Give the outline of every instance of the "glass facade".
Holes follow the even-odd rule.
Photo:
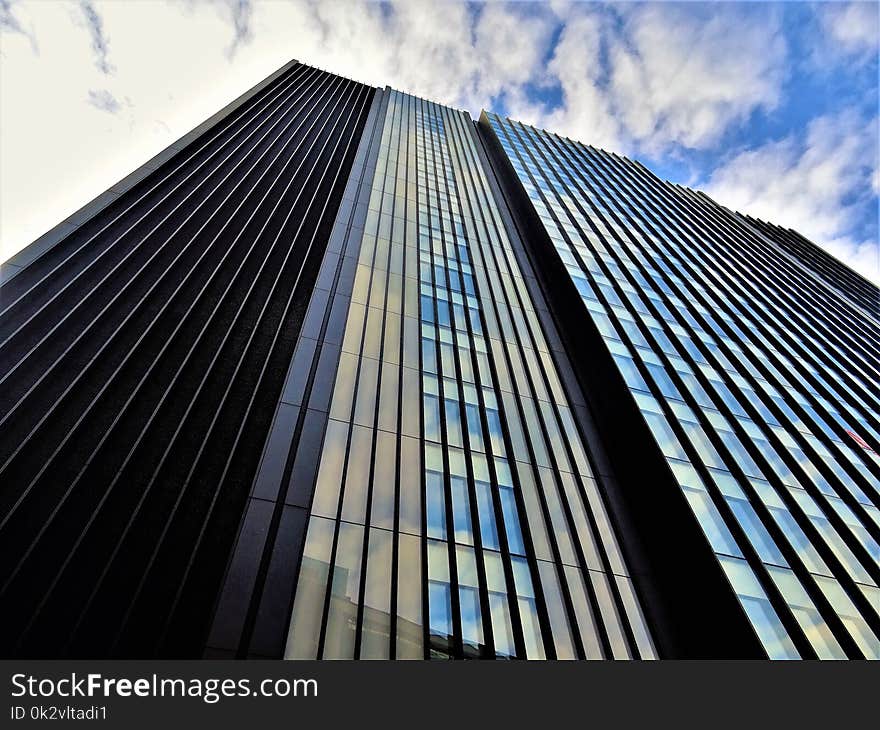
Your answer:
[[[402,659],[880,658],[880,291],[794,232],[731,212],[701,194],[658,179],[638,163],[485,112],[476,124],[468,114],[387,88],[376,89],[292,61],[15,257],[0,270],[0,478],[0,595],[7,603],[0,650],[15,656]]]
[[[476,129],[467,114],[387,89],[375,173],[365,183],[369,202],[363,229],[348,237],[345,255],[357,260],[293,607],[285,656],[292,658],[654,658],[655,650],[555,360],[492,192],[480,156]]]
[[[583,305],[582,314],[592,323],[617,370],[769,658],[880,658],[880,563],[878,489],[880,482],[880,326],[863,302],[872,286],[844,279],[836,288],[830,264],[820,256],[804,264],[793,245],[813,246],[789,236],[783,245],[767,237],[773,231],[730,213],[699,193],[659,180],[636,162],[490,114],[483,114],[483,126],[503,152],[549,240],[548,255],[557,255]]]

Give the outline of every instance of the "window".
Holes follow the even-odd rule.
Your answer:
[[[762,561],[780,566],[787,566],[787,563],[751,505],[747,500],[730,497],[724,497]]]
[[[478,507],[481,539],[484,548],[488,548],[496,550],[500,549],[495,521],[491,490],[491,486],[488,482],[476,481],[475,484]]]
[[[449,567],[446,543],[430,540],[428,544],[428,596],[429,628],[432,653],[435,655],[448,656],[451,650],[450,639],[454,632],[452,619],[451,592],[449,580]]]
[[[459,590],[459,596],[462,630],[462,640],[465,646],[465,655],[479,656],[482,652],[484,642],[482,624],[476,562],[473,549],[457,546],[456,551],[456,556]]]
[[[516,655],[507,596],[506,585],[501,558],[499,554],[491,551],[484,551],[483,554],[486,573],[486,577],[496,655],[500,658],[512,657]]]
[[[433,471],[427,471],[425,476],[426,484],[426,500],[427,528],[428,536],[439,539],[446,539],[446,511],[444,495],[443,474]]]
[[[465,478],[453,475],[450,479],[452,494],[454,529],[455,542],[473,545],[473,535],[471,522],[467,483]]]
[[[308,530],[299,575],[290,625],[290,631],[285,652],[285,658],[300,659],[316,659],[321,628],[334,532],[334,521],[312,516],[309,521]]]
[[[499,492],[507,537],[509,551],[515,554],[522,555],[526,554],[525,546],[520,527],[515,496],[513,490],[508,488],[500,488]]]
[[[768,570],[773,580],[820,659],[846,659],[846,655],[832,634],[825,621],[793,572],[787,569],[769,565]]]
[[[740,549],[708,494],[704,491],[688,488],[683,488],[687,499],[714,552],[738,556],[742,555]]]
[[[719,556],[719,560],[760,640],[771,659],[796,659],[800,657],[777,614],[773,608],[763,589],[746,561],[725,556]]]
[[[840,585],[835,579],[817,576],[816,581],[835,611],[866,658],[871,659],[880,659],[880,641],[870,628],[855,606]]]

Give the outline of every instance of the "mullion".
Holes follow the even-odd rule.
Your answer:
[[[730,524],[727,526],[730,526],[736,522],[729,519],[728,520],[724,520]],[[646,379],[650,382],[651,379],[650,378]],[[798,564],[800,563],[799,559],[796,564]],[[573,224],[577,226],[577,224],[575,223]],[[724,445],[722,441],[722,446]],[[645,369],[643,368],[643,370],[647,370]],[[665,358],[666,357],[662,358],[665,359]],[[626,268],[625,266],[624,268]],[[668,368],[667,369],[668,371]],[[735,422],[735,419],[734,420]],[[677,432],[677,429],[676,430]],[[711,434],[711,431],[710,432]],[[719,440],[720,442],[720,439]],[[717,444],[716,445],[717,447]],[[766,525],[765,526],[766,528]]]
[[[475,385],[479,409],[480,424],[490,478],[495,487],[491,490],[496,528],[499,538],[500,552],[505,570],[505,579],[507,586],[507,599],[517,655],[526,656],[522,620],[519,614],[516,588],[512,572],[512,562],[507,535],[507,528],[500,502],[500,488],[494,457],[504,458],[509,463],[513,452],[508,443],[506,454],[494,454],[491,445],[491,439],[486,412],[486,406],[483,388],[490,388],[494,392],[498,406],[499,418],[502,413],[497,383],[482,384],[479,367],[474,367]],[[448,137],[455,140],[450,146],[454,153],[464,174],[470,174],[470,161],[462,162],[462,148],[458,133],[457,114],[445,112]],[[456,195],[463,228],[465,216],[463,198],[469,199],[467,187],[461,185],[456,175]],[[476,351],[474,334],[469,314],[464,314],[464,320],[472,351]],[[470,260],[469,265],[473,266],[472,246],[477,243],[464,236]],[[480,296],[477,290],[478,315],[484,320]],[[476,507],[475,486],[471,486],[472,512]],[[470,309],[467,304],[468,294],[464,288],[462,294],[464,310]],[[461,386],[461,403],[465,403],[464,392]],[[458,270],[463,282],[463,269],[459,264]],[[517,515],[521,531],[523,521]],[[450,164],[452,164],[452,152],[450,152]],[[480,569],[485,570],[481,560]],[[519,514],[526,514],[520,509]]]
[[[588,563],[576,529],[572,534],[572,541],[582,565],[587,593],[594,614],[601,619],[596,622],[600,642],[609,657],[612,653],[610,642],[589,575]],[[571,474],[581,500],[584,514],[597,549],[597,553],[605,569],[606,577],[614,574],[611,568],[605,545],[600,535],[591,506],[583,491],[582,475],[576,469]],[[502,258],[490,246],[490,252],[498,271],[508,270],[518,302],[524,314],[527,310],[526,296],[516,284],[512,268],[518,264],[506,255]],[[626,612],[622,610],[619,593],[615,581],[608,580],[609,587],[618,602],[618,612],[622,619],[619,623],[630,644],[630,651],[638,654]],[[535,333],[526,321],[526,335],[538,361],[539,367],[548,395],[552,395],[552,390],[542,361],[536,354],[540,352]],[[561,437],[565,438],[564,446],[567,457],[572,465],[576,465],[577,461],[565,436],[559,414],[559,405],[551,398],[548,402],[555,417],[554,422]],[[555,473],[559,472],[549,433],[549,425],[545,422],[546,416],[540,409],[536,413],[541,434],[549,446],[548,455],[555,466]],[[566,511],[566,519],[570,525],[574,526],[568,494],[565,489],[559,489],[561,503]],[[486,205],[487,209],[492,213],[492,223],[501,241],[505,240],[491,205]],[[532,390],[532,399],[536,404],[540,403],[533,380],[529,379]],[[575,620],[573,624],[577,629],[573,637],[576,641],[580,630],[579,622]],[[515,338],[519,342],[522,335],[516,330]],[[503,258],[504,268],[499,267],[498,261]],[[504,249],[513,255],[508,246]],[[505,301],[510,305],[506,292]],[[584,457],[588,459],[585,448]]]
[[[675,433],[678,440],[688,453],[692,452],[693,448],[674,414],[656,385],[654,385],[653,395],[664,412],[666,419],[668,425]],[[567,229],[559,223],[556,217],[557,214],[553,207],[547,204],[545,199],[545,205],[553,218],[557,229],[563,236],[567,242],[568,249],[576,258],[580,262],[580,266],[585,275],[594,281],[594,276],[591,270],[583,262],[578,252],[570,239]],[[702,472],[704,471],[701,460],[690,458],[691,463]],[[713,501],[717,509],[720,507],[720,498],[710,490],[707,492],[714,497]],[[605,295],[599,286],[593,286],[597,297],[601,296],[604,301]],[[772,591],[776,590],[775,585],[763,585],[763,587],[770,597],[772,593],[767,591],[768,586]],[[569,213],[571,224],[580,231],[580,226]],[[597,263],[601,264],[604,272],[608,267],[606,267],[603,260],[596,256]],[[534,155],[536,151],[532,145],[526,145],[526,149],[530,150],[530,154]],[[650,387],[653,382],[653,378],[647,376],[646,381]],[[647,368],[643,366],[639,369],[643,371],[643,377],[648,374]],[[771,600],[779,615],[778,601]],[[556,187],[548,181],[550,188],[558,195]],[[544,193],[542,187],[535,185],[541,191],[539,194],[544,199]],[[700,476],[703,476],[704,481],[709,472],[706,472]],[[789,635],[792,636],[791,628],[787,627]],[[642,364],[633,359],[638,367]],[[605,304],[606,310],[610,310],[610,306]],[[751,543],[747,540],[747,545],[751,548]],[[525,168],[530,176],[532,172]],[[749,560],[748,562],[754,566],[753,561]],[[596,230],[595,234],[602,236]],[[613,282],[613,277],[608,277]],[[647,326],[642,329],[648,330]],[[811,650],[808,650],[809,657]],[[744,546],[740,545],[741,550]],[[753,559],[757,556],[751,556]],[[769,584],[769,578],[766,582]],[[564,205],[563,209],[567,210]],[[779,619],[782,620],[781,614]],[[538,166],[536,160],[535,165]]]
[[[445,538],[447,553],[450,593],[450,607],[452,616],[452,653],[455,658],[463,658],[463,645],[459,586],[454,534],[454,514],[452,502],[451,474],[443,382],[444,371],[438,315],[435,251],[434,247],[435,235],[430,208],[431,195],[427,197],[428,203],[428,226],[429,248],[426,258],[430,264],[435,347],[437,355],[436,363],[439,399],[440,443],[444,471],[443,478],[445,518]],[[429,102],[419,99],[422,136],[422,163],[426,178],[434,174],[435,182],[433,190],[440,211],[440,191],[436,181],[437,176],[435,146],[433,136],[428,134],[430,114]],[[425,372],[423,368],[420,379],[423,395]],[[420,338],[422,330],[422,323],[420,318]],[[420,271],[420,295],[422,284]],[[420,261],[423,253],[420,246]],[[427,141],[431,136],[430,147]],[[451,539],[449,530],[453,530]]]
[[[814,466],[824,473],[825,477],[839,484],[840,478],[835,472],[825,465],[823,457],[817,453],[808,439],[804,438],[803,434],[792,424],[792,428],[785,429],[795,440],[799,441],[799,446],[808,454],[814,454],[811,462]],[[774,429],[770,428],[769,424],[765,431],[769,431],[769,438],[768,442],[776,446],[776,450],[786,462],[788,467],[796,473],[800,471],[805,478],[800,480],[809,486],[812,481],[796,460],[790,458],[786,447]],[[838,490],[838,497],[859,515],[863,512],[863,507],[847,489]],[[869,533],[874,533],[874,540],[878,539],[878,535],[867,515],[862,514],[862,524]],[[707,378],[700,368],[695,368],[695,377],[708,382]],[[752,440],[748,433],[740,432],[740,437],[748,446]],[[838,522],[838,530],[848,534],[850,532],[849,527]],[[706,349],[700,337],[691,337],[697,346]],[[716,346],[727,350],[726,342],[715,340]],[[680,287],[667,279],[666,285],[677,290],[681,288]],[[728,378],[725,385],[738,389],[737,385]],[[662,291],[661,296],[675,308],[674,303],[669,300],[666,293]],[[774,402],[771,407],[775,413],[783,413]],[[750,400],[745,398],[750,412],[755,410]],[[734,427],[735,431],[739,426],[738,418],[733,418]],[[756,419],[752,418],[756,424],[765,422],[763,418]],[[821,495],[821,502],[825,503],[825,494],[818,490]],[[842,468],[846,469],[846,462],[842,462]],[[719,373],[727,371],[722,367]],[[695,316],[703,317],[698,312]],[[789,419],[786,417],[780,424]],[[683,292],[688,296],[691,292]]]
[[[770,305],[766,311],[767,316],[773,316],[773,311],[778,308],[783,310],[787,315],[804,324],[804,320],[800,312],[796,311],[795,304],[779,287],[770,287],[770,292],[765,288],[759,290],[749,283],[748,277],[740,276],[733,280],[727,281],[707,270],[706,274],[717,280],[722,287],[728,290],[744,290],[747,294],[746,299],[752,298],[761,301],[767,301]],[[810,353],[792,340],[790,334],[774,320],[770,333],[770,339],[786,343],[786,349],[795,353],[794,361],[796,365],[799,358],[803,358],[817,366],[825,367],[824,363],[816,362]],[[841,384],[829,384],[821,381],[818,385],[820,391],[831,392],[833,402],[846,401],[857,413],[862,406],[852,398],[853,383],[843,388],[844,398],[833,393]],[[726,244],[733,244],[729,233],[723,233],[718,229],[718,214],[711,210],[706,210],[707,224],[711,218],[716,221],[715,225],[709,224],[709,228],[717,233]],[[668,198],[672,206],[666,219],[672,221],[679,217],[671,211],[684,205],[680,200],[676,202],[675,198],[661,192],[660,196]],[[832,328],[825,323],[824,337],[833,340],[835,336]],[[681,227],[690,231],[692,224],[686,222],[687,216],[683,213]],[[847,378],[846,369],[841,367],[835,358],[834,363],[840,374]],[[800,375],[816,386],[812,375],[805,371]],[[867,395],[861,384],[855,384],[856,391],[862,391],[862,397]],[[688,241],[687,245],[691,247],[690,241],[694,234],[692,233],[685,237]],[[650,186],[657,187],[650,177],[646,177]],[[711,238],[706,241],[715,249],[716,245]],[[851,352],[858,352],[859,347],[850,348]],[[810,328],[801,326],[801,330],[808,332]],[[768,329],[767,325],[761,325],[762,329]],[[837,327],[846,325],[840,322]],[[743,300],[738,295],[736,300]],[[695,207],[692,202],[689,207]]]
[[[391,239],[388,244],[385,281],[385,290],[383,296],[383,316],[378,336],[379,340],[379,347],[375,391],[374,411],[370,447],[371,454],[364,515],[364,532],[362,549],[358,607],[357,611],[354,653],[354,658],[359,660],[361,653],[365,604],[365,594],[369,568],[369,548],[374,530],[386,529],[372,525],[372,502],[379,431],[379,406],[381,394],[385,345],[386,322],[389,315],[387,305],[390,286],[390,265],[392,253]],[[385,174],[383,178],[383,193],[380,206],[380,219],[385,210],[385,197],[387,193],[388,173],[392,166],[392,145],[395,133],[400,127],[400,106],[396,103],[393,116],[390,120],[389,149],[385,162]],[[377,236],[374,254],[373,267],[373,276],[379,267],[379,240]],[[396,628],[396,621],[389,615],[390,634],[389,639],[389,657],[392,657],[390,642]],[[367,309],[364,319],[365,328],[369,318],[369,302],[372,298],[372,277]],[[395,188],[391,190],[392,200],[392,207],[390,215],[394,216],[396,181],[395,176]],[[393,166],[396,170],[399,153],[399,146],[395,151]],[[393,577],[388,590],[393,590],[394,584]],[[400,435],[395,433],[395,442],[399,441]],[[353,406],[356,406],[356,394],[353,399]],[[394,573],[392,561],[391,577]],[[364,345],[362,340],[361,347],[362,354]]]
[[[255,629],[258,612],[282,515],[284,509],[276,509],[269,531],[269,535],[250,601],[236,654],[237,658],[245,658]],[[296,458],[315,380],[319,368],[321,348],[316,347],[310,361],[301,400],[301,404],[291,440],[292,446],[287,458],[277,501],[278,505],[284,505],[290,485],[289,477]],[[373,158],[378,151],[377,133],[382,116],[383,100],[380,95],[374,95],[365,121],[360,144],[365,145],[363,155],[363,169],[357,182],[355,200],[365,196],[369,201],[369,192],[366,168],[368,160]],[[345,262],[345,247],[352,237],[352,226],[356,212],[356,206],[352,205],[348,218],[344,223],[344,237],[335,268],[327,302],[321,317],[317,342],[323,343],[326,335]],[[286,615],[291,617],[302,562],[301,557],[292,577],[292,589]],[[300,544],[303,549],[310,519],[313,489],[310,496],[304,528]],[[332,576],[332,562],[328,571],[328,580]],[[329,419],[329,412],[324,421],[325,429]],[[323,615],[319,622],[325,623]]]
[[[348,425],[344,458],[341,470],[341,482],[338,497],[336,517],[334,518],[334,534],[329,562],[329,571],[320,633],[316,655],[321,658],[324,652],[334,578],[337,570],[336,561],[344,501],[352,443],[355,428],[354,417],[360,385],[360,377],[364,356],[364,343],[369,317],[369,293],[364,306],[365,313],[361,325],[361,333],[359,338],[357,367],[353,376],[354,382],[347,420]],[[378,248],[378,237],[376,237],[370,259],[370,283],[372,282],[375,270],[375,260]],[[359,651],[358,634],[356,629],[353,653],[356,657]],[[368,544],[368,526],[363,524],[363,543]],[[383,126],[383,135],[385,126],[389,124],[386,108]],[[374,185],[377,178],[380,165],[377,164],[373,180]],[[366,228],[361,235],[360,251],[367,232]],[[365,572],[365,565],[361,562],[361,580]],[[358,606],[363,587],[361,582],[358,597]],[[380,228],[380,219],[377,215],[376,230]],[[380,212],[385,201],[380,197]],[[381,164],[387,166],[387,155]],[[381,157],[381,137],[379,151]],[[384,178],[382,191],[384,192]]]
[[[599,558],[603,565],[606,576],[615,576],[608,553],[608,547],[603,540],[597,523],[597,519],[584,492],[583,478],[589,475],[582,475],[576,469],[571,473],[577,487],[597,550]],[[622,600],[616,581],[608,580],[610,589],[617,602],[618,612],[622,618],[620,625],[629,642],[631,652],[638,654],[638,648],[635,641],[635,637],[626,612],[623,609]],[[560,414],[560,406],[552,397],[549,402],[555,417],[555,422],[561,436],[565,436],[565,431]],[[576,466],[577,461],[567,438],[565,438],[564,449],[571,464]],[[552,394],[552,389],[543,363],[539,359],[539,366],[548,394]],[[534,352],[539,352],[535,332],[527,324],[527,332]],[[520,307],[525,311],[523,292],[516,286],[517,299],[520,303]],[[589,455],[584,447],[584,458],[589,462]],[[612,535],[616,542],[616,537],[612,522]],[[600,631],[607,631],[602,621]],[[550,427],[545,425],[545,438]],[[584,554],[583,558],[586,571],[587,562]],[[597,480],[597,491],[602,499]],[[607,647],[610,652],[610,638]],[[511,263],[505,259],[509,267]],[[587,591],[593,590],[591,585]],[[575,429],[579,430],[576,422]],[[541,414],[541,421],[545,416]],[[594,609],[598,610],[597,604]],[[597,615],[601,616],[600,610]],[[536,326],[541,327],[538,322]],[[555,453],[553,459],[555,464]]]

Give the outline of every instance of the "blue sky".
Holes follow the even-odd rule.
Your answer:
[[[375,85],[390,86],[478,113],[484,107],[638,159],[663,177],[702,189],[727,206],[798,229],[872,280],[880,282],[878,235],[878,5],[874,3],[513,3],[402,2],[392,3],[231,0],[0,0],[0,260],[9,256],[292,57]]]

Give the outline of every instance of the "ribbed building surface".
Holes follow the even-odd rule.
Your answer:
[[[373,95],[372,88],[296,64],[4,284],[0,301],[0,549],[3,653],[90,656],[194,655],[202,649],[216,592],[264,442]]]
[[[8,262],[0,275],[0,656],[446,659],[640,659],[674,657],[867,658],[880,657],[880,291],[793,231],[729,212],[698,192],[660,181],[638,163],[486,113],[480,118],[387,88],[381,91],[293,61]]]
[[[534,246],[566,299],[565,328],[578,331],[606,366],[600,377],[583,369],[588,390],[597,394],[608,435],[617,437],[619,460],[637,449],[644,462],[623,481],[645,541],[656,547],[656,568],[666,576],[679,572],[682,599],[703,602],[703,631],[717,643],[723,607],[732,590],[764,652],[772,658],[880,658],[880,490],[880,325],[863,302],[878,290],[803,238],[731,213],[702,194],[662,181],[635,162],[484,112],[481,122],[533,223]],[[680,531],[696,521],[722,571],[695,570],[690,546],[681,544]],[[714,580],[724,572],[728,586]]]
[[[468,115],[390,90],[385,93],[376,170],[361,190],[368,205],[364,228],[350,231],[344,252],[356,268],[329,413],[285,655],[293,658],[486,657],[563,658],[654,657],[654,649],[560,376],[545,330],[535,310],[544,301],[525,284],[529,272],[517,258],[481,162],[478,137]]]
[[[809,267],[826,281],[871,314],[875,319],[880,318],[880,294],[875,286],[828,253],[805,238],[795,231],[747,216],[742,216],[755,228],[772,240],[781,248]]]

